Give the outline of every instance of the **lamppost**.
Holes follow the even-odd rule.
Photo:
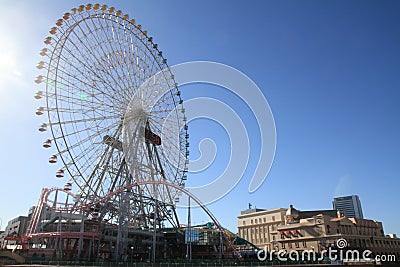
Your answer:
[[[132,265],[134,253],[134,246],[132,246],[130,247],[131,251],[131,265]]]

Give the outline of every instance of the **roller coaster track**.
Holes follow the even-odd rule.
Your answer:
[[[55,191],[61,191],[73,197],[74,197],[74,194],[61,188],[57,188],[43,189],[38,205],[38,212],[35,211],[35,213],[31,221],[27,234],[23,239],[28,239],[36,237],[34,233],[37,227],[39,221],[41,210],[44,204],[48,209],[56,210],[62,212],[68,212],[80,210],[87,210],[87,209],[105,201],[114,196],[126,190],[136,187],[147,185],[162,185],[172,187],[178,190],[186,195],[195,201],[211,219],[222,235],[228,245],[232,250],[234,254],[239,260],[243,257],[240,254],[235,248],[230,238],[223,227],[221,226],[219,222],[209,209],[194,195],[187,190],[180,186],[166,181],[146,181],[134,183],[121,187],[105,196],[100,198],[95,201],[90,203],[86,203],[80,202],[70,208],[58,208],[48,205],[48,198],[50,194]]]

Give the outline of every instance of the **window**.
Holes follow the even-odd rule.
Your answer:
[[[243,220],[243,223],[241,224],[246,225],[246,221]]]
[[[282,249],[285,249],[285,243],[282,243]]]
[[[297,241],[295,241],[295,247],[298,248],[299,248],[299,242]]]
[[[303,241],[303,246],[304,248],[307,247],[307,242],[305,241]]]
[[[251,218],[251,224],[253,224],[253,220]]]
[[[257,218],[256,220],[255,218],[255,224],[259,223],[258,222]]]
[[[272,221],[275,221],[275,216],[272,216]]]
[[[266,222],[266,218],[264,216],[263,220],[264,224]]]

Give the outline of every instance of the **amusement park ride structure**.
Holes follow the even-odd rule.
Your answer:
[[[225,244],[224,257],[240,256],[232,245],[231,238],[208,209],[201,201],[184,188],[188,170],[189,156],[188,128],[180,92],[165,58],[151,36],[132,18],[111,6],[89,4],[80,6],[63,15],[50,30],[50,36],[43,41],[47,45],[39,54],[45,58],[36,67],[45,71],[45,75],[39,75],[34,82],[45,85],[45,90],[36,92],[35,99],[45,99],[45,105],[37,108],[36,115],[48,115],[48,120],[40,125],[39,132],[51,131],[51,137],[44,141],[43,148],[56,147],[57,152],[50,156],[49,162],[53,164],[61,160],[63,165],[56,173],[57,178],[71,177],[64,188],[43,189],[38,203],[30,221],[26,235],[19,239],[22,249],[36,250],[58,259],[105,258],[119,261],[128,258],[150,258],[153,262],[160,258],[167,258],[168,246],[179,246],[176,236],[183,232],[175,207],[182,194],[193,200],[209,215]]]

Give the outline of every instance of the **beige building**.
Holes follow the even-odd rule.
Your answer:
[[[238,216],[238,235],[259,247],[271,251],[288,250],[307,251],[311,250],[320,253],[329,248],[338,249],[337,243],[339,239],[345,239],[346,246],[342,249],[356,249],[360,251],[369,250],[375,255],[395,255],[396,259],[400,259],[400,239],[395,237],[385,236],[381,222],[373,220],[353,218],[346,218],[344,213],[339,211],[331,210],[297,211],[292,205],[287,209],[281,208],[272,210],[252,209],[242,211],[242,214]]]
[[[394,255],[398,261],[400,258],[400,239],[395,237],[385,236],[382,223],[374,220],[354,218],[348,218],[341,212],[337,212],[337,216],[333,216],[323,212],[309,217],[305,217],[303,212],[298,211],[291,206],[287,211],[285,217],[285,225],[278,226],[279,237],[274,245],[275,250],[285,249],[302,251],[305,250],[313,250],[318,254],[329,248],[338,249],[363,251],[367,250],[371,251],[374,255]],[[338,247],[338,240],[344,240],[345,247]]]
[[[258,209],[248,209],[241,212],[241,215],[238,216],[238,235],[243,238],[255,245],[263,249],[266,246],[268,250],[272,248],[272,243],[278,239],[278,233],[277,229],[280,225],[284,224],[284,220],[286,212],[286,209],[282,208],[279,208],[270,210]]]

